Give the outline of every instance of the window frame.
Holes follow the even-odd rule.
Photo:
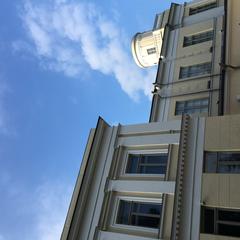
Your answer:
[[[234,165],[231,163],[238,163],[239,167],[240,168],[240,162],[240,161],[230,161],[224,160],[226,161],[221,161],[221,154],[239,154],[240,156],[240,151],[205,151],[204,154],[203,169],[203,173],[207,173],[226,174],[238,174],[240,173],[240,169],[239,170],[239,172],[221,172],[220,170],[220,166],[223,165],[227,166],[230,165]],[[207,154],[210,154],[208,153],[216,154],[216,162],[215,171],[207,171]],[[225,162],[225,164],[220,163],[222,162]],[[227,164],[228,163],[230,164]]]
[[[218,208],[203,206],[202,205],[201,214],[201,222],[200,233],[207,234],[212,234],[221,236],[236,237],[240,237],[240,236],[228,235],[219,234],[219,226],[220,224],[224,225],[233,226],[239,226],[240,228],[240,221],[221,220],[219,218],[219,213],[220,211],[231,212],[238,212],[240,215],[240,209]],[[205,218],[204,210],[208,209],[206,210],[212,210],[213,212],[213,217],[214,221],[213,226],[213,233],[206,233],[204,226],[204,222]]]
[[[203,62],[205,63],[200,63],[192,65],[184,66],[180,66],[179,71],[179,80],[194,78],[198,78],[203,76],[207,76],[211,74],[212,70],[212,62]],[[195,70],[193,69],[196,68]],[[185,71],[186,73],[183,72]]]
[[[201,114],[208,113],[209,109],[209,99],[208,97],[204,97],[204,98],[193,99],[189,99],[184,101],[176,101],[175,104],[175,116],[181,116],[183,114]],[[186,105],[190,102],[194,102],[194,101],[196,102],[201,100],[208,100],[208,104],[206,105],[202,105],[194,107],[195,106],[189,107]],[[205,109],[205,108],[207,105],[207,111],[205,112],[200,112],[202,111],[191,113],[187,112],[190,110],[194,110],[198,109],[200,110]],[[183,109],[181,114],[178,113],[176,113],[181,111],[181,109],[177,109],[177,107],[178,103],[182,103],[184,104]]]
[[[218,7],[218,2],[216,1],[212,1],[212,2],[199,5],[195,6],[189,8],[189,16],[192,16],[197,14],[200,13],[213,9]]]
[[[160,178],[164,179],[166,175],[167,175],[170,158],[169,145],[168,148],[158,149],[140,150],[127,150],[125,155],[124,160],[123,166],[121,170],[120,176],[130,178],[149,178],[147,177],[156,178]],[[128,160],[130,155],[142,155],[147,154],[145,155],[156,154],[160,154],[163,153],[167,153],[167,157],[166,170],[165,174],[153,174],[135,173],[126,173],[127,168],[128,164]]]
[[[159,229],[160,225],[160,223],[162,212],[162,204],[158,203],[137,201],[128,201],[121,199],[120,199],[117,212],[116,220],[116,224],[131,226],[138,227],[150,228]],[[155,227],[149,227],[138,225],[129,224],[131,221],[133,216],[141,217],[145,217],[154,218],[158,220],[159,224],[159,226]],[[140,204],[145,205],[151,204],[152,205],[159,205],[160,214],[155,214],[145,213],[138,211],[134,211],[133,209],[135,204],[137,204],[137,208],[139,209]],[[120,212],[120,210],[119,209],[122,202],[126,202],[130,204],[130,210],[128,213],[128,224],[118,223]]]
[[[157,51],[156,47],[150,47],[152,48],[147,48],[147,54],[150,55],[158,53],[157,52]]]
[[[162,193],[160,198],[136,197],[130,196],[128,196],[117,195],[114,200],[113,207],[113,214],[111,214],[110,222],[111,220],[110,226],[116,229],[118,229],[128,231],[136,231],[149,234],[156,234],[156,236],[158,235],[161,230],[161,226],[163,211],[163,195]],[[160,228],[153,228],[130,225],[120,224],[117,223],[118,211],[120,204],[120,202],[121,200],[145,203],[152,203],[161,204],[162,206],[162,211],[160,216],[159,227]]]
[[[200,44],[206,42],[213,41],[214,35],[214,31],[213,29],[210,29],[203,31],[189,35],[184,36],[183,39],[183,48],[193,46],[197,44]],[[187,40],[191,38],[193,39],[189,40]]]

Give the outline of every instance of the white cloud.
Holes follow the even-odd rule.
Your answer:
[[[0,240],[15,239],[19,239],[19,235],[22,235],[21,239],[26,240],[59,240],[62,232],[72,192],[72,186],[61,181],[49,181],[41,183],[33,190],[22,184],[10,174],[6,171],[0,170],[0,193],[4,196],[3,200],[10,202],[11,206],[9,217],[14,218],[11,222],[16,223],[16,219],[22,220],[16,225],[12,226],[13,231],[9,232],[5,225],[5,233],[4,230],[4,226],[0,234]],[[2,206],[6,206],[6,202],[3,201]],[[11,219],[7,219],[9,223]]]
[[[23,21],[28,34],[34,44],[36,52],[44,67],[59,72],[64,72],[67,76],[76,77],[85,72],[86,68],[98,71],[106,75],[113,76],[119,83],[122,89],[131,97],[136,100],[141,92],[148,96],[151,95],[152,82],[154,81],[155,69],[151,70],[142,70],[136,66],[130,53],[130,41],[125,46],[126,38],[124,31],[114,22],[106,18],[94,4],[90,3],[75,2],[75,1],[68,2],[64,0],[53,0],[45,4],[26,2],[22,14]]]
[[[34,229],[32,229],[32,237],[37,240],[59,240],[62,232],[67,212],[68,207],[70,202],[71,192],[72,191],[70,187],[62,183],[45,183],[38,187],[35,193],[35,207],[34,205],[35,212],[36,224]]]

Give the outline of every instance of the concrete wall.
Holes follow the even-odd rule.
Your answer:
[[[215,235],[205,234],[200,234],[200,240],[239,240],[239,238],[232,237],[226,236]]]
[[[166,202],[164,211],[163,224],[162,232],[162,236],[164,240],[169,240],[171,237],[172,222],[173,212],[174,200],[174,196],[172,195],[166,195]]]
[[[240,208],[240,192],[239,188],[240,178],[240,174],[203,174],[202,183],[202,201],[203,205],[222,208],[231,208],[235,209]]]
[[[209,1],[205,1],[190,3],[178,9],[175,17],[174,28],[170,30],[166,53],[162,61],[161,60],[157,81],[160,85],[159,95],[162,97],[158,98],[157,96],[154,97],[153,108],[151,118],[154,121],[167,121],[173,119],[180,119],[180,116],[175,116],[175,112],[176,102],[194,99],[209,98],[209,114],[200,114],[200,116],[208,116],[206,115],[216,116],[218,112],[219,91],[220,69],[219,63],[221,62],[222,47],[223,31],[222,33],[224,9],[222,5],[223,1],[218,1],[218,7],[192,16],[188,16],[189,7],[200,5]],[[210,74],[182,79],[179,79],[180,68],[197,64],[205,63],[210,61],[212,64],[212,71]],[[184,36],[192,35],[212,29],[214,30],[214,34],[213,41],[209,41],[186,47],[183,47]]]
[[[240,66],[240,40],[239,42],[240,34],[240,16],[239,12],[240,6],[240,0],[228,0],[228,26],[227,51],[227,55],[226,64],[228,64],[236,66]],[[236,114],[240,113],[240,103],[237,99],[237,97],[240,93],[240,80],[239,82],[240,74],[240,69],[235,69],[227,68],[226,85],[225,99],[226,103],[225,108],[225,112],[228,114]]]
[[[240,115],[225,115],[227,116],[217,117],[210,117],[206,119],[205,141],[205,151],[231,151],[236,151],[240,150],[240,142],[239,138],[240,134]]]

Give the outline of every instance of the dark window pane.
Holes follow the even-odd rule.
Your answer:
[[[224,152],[220,153],[219,154],[218,172],[220,173],[240,173],[240,155],[239,153],[229,152]]]
[[[201,232],[204,233],[219,235],[232,236],[240,237],[240,211],[231,209],[230,211],[225,210],[216,208],[214,209],[206,208],[202,207],[201,220]]]
[[[136,213],[150,214],[159,216],[160,214],[161,209],[161,205],[159,204],[143,203],[136,203],[136,201],[133,205],[133,212]]]
[[[187,113],[190,114],[195,113],[208,112],[208,99],[196,99],[194,100],[189,100],[180,102],[176,102],[176,104],[175,115],[179,115],[183,113]]]
[[[204,233],[213,234],[214,232],[214,211],[213,209],[203,208],[202,211],[202,233]]]
[[[218,173],[240,173],[240,165],[236,165],[232,164],[222,165],[224,164],[220,163],[219,162]]]
[[[217,7],[217,2],[213,2],[211,3],[202,5],[197,7],[191,8],[190,7],[189,15],[193,15],[201,12],[206,11],[213,8]]]
[[[231,154],[222,152],[223,153],[219,153],[219,161],[229,161],[230,160]]]
[[[240,222],[240,212],[236,212],[230,211],[219,210],[218,217],[219,215],[219,220],[223,221],[227,221]]]
[[[148,163],[157,164],[162,163],[166,164],[167,163],[167,159],[168,157],[167,153],[163,153],[165,154],[157,155],[146,155],[142,156],[141,161],[139,162],[144,163]]]
[[[219,224],[218,227],[218,234],[220,235],[231,236],[236,237],[240,237],[240,226],[236,226],[223,224]]]
[[[124,224],[128,225],[129,223],[129,217],[131,210],[131,203],[130,201],[126,201],[120,200],[118,211],[117,222],[119,224]]]
[[[129,155],[128,160],[127,166],[126,173],[138,173],[138,168],[139,156],[137,155]]]
[[[215,152],[206,152],[205,155],[204,168],[204,172],[209,173],[216,173],[217,169],[217,153]]]
[[[205,172],[220,173],[240,173],[240,156],[239,152],[207,152],[205,155],[204,166],[204,170]]]
[[[206,74],[210,74],[211,72],[212,65],[211,62],[206,62],[208,63],[204,63],[190,66],[182,67],[180,67],[180,71],[179,76],[180,79],[185,78],[197,76]]]
[[[163,154],[139,155],[129,155],[126,171],[126,173],[139,174],[165,174],[166,172],[167,160],[168,156],[167,153],[161,153]]]
[[[162,206],[161,204],[150,203],[134,202],[120,200],[118,211],[117,219],[117,223],[119,224],[130,225],[146,227],[155,228],[159,227],[160,218]]]
[[[160,218],[156,218],[143,216],[132,215],[131,222],[132,224],[130,225],[145,227],[154,228],[158,228],[159,226]]]
[[[183,47],[185,47],[193,45],[200,43],[201,43],[212,40],[213,38],[213,31],[212,30],[210,31],[205,32],[201,33],[200,33],[190,36],[188,36],[184,37],[184,40]]]
[[[166,172],[166,166],[140,166],[140,173],[149,174],[165,174]]]
[[[156,53],[156,48],[154,46],[153,48],[147,49],[147,51],[148,55]]]

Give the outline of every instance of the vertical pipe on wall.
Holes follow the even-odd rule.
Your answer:
[[[224,65],[225,67],[226,61],[226,56],[227,38],[227,30],[228,4],[228,0],[224,0],[224,14],[223,33],[223,42],[222,46],[221,63],[221,70],[220,83],[219,100],[218,115],[220,116],[224,115],[224,109],[225,85],[225,79],[226,71]]]

